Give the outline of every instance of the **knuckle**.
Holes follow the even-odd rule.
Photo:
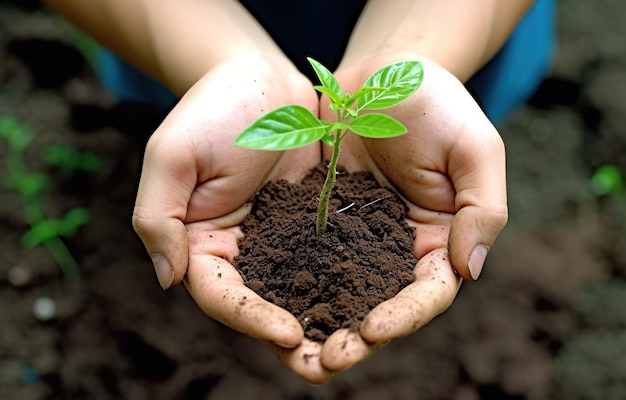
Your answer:
[[[147,234],[152,231],[152,228],[154,224],[152,218],[149,218],[142,213],[140,208],[135,207],[131,220],[132,226],[134,230],[139,236],[143,236]]]

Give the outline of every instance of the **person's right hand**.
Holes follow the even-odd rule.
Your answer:
[[[319,346],[304,339],[303,328],[291,313],[262,299],[244,285],[242,278],[231,264],[238,251],[237,240],[241,234],[239,224],[248,211],[247,205],[262,184],[271,179],[300,180],[321,158],[319,144],[282,153],[235,148],[234,138],[257,118],[271,110],[286,104],[300,104],[318,114],[318,99],[309,81],[293,67],[280,60],[249,56],[219,66],[210,71],[189,90],[152,136],[147,145],[133,218],[133,226],[141,238],[153,262],[159,282],[164,289],[177,285],[184,279],[187,289],[198,305],[207,315],[242,333],[267,343],[280,354],[285,364],[306,380],[319,383],[330,379],[331,374],[323,369],[319,361]]]
[[[411,334],[445,311],[452,303],[463,279],[474,281],[478,278],[488,251],[507,222],[505,148],[500,135],[460,80],[437,63],[416,53],[387,51],[343,62],[335,74],[342,88],[353,94],[376,69],[395,62],[410,60],[421,61],[424,69],[424,78],[418,91],[398,105],[379,111],[397,119],[408,127],[408,134],[383,140],[366,138],[350,134],[344,139],[339,163],[349,171],[369,171],[382,185],[394,188],[402,195],[408,207],[407,222],[415,228],[414,255],[419,260],[414,271],[415,280],[392,298],[380,304],[368,313],[357,331],[339,330],[331,335],[323,346],[321,360],[326,369],[337,371],[344,369],[370,356],[390,340]],[[329,121],[333,115],[324,104],[321,114]],[[331,149],[325,149],[328,158]]]

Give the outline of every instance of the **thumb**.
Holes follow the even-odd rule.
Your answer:
[[[507,218],[506,206],[487,209],[483,206],[466,206],[459,211],[453,219],[449,237],[449,251],[452,264],[459,274],[466,279],[476,280],[480,275],[487,256],[497,236],[504,226]]]
[[[187,233],[184,225],[181,220],[174,218],[153,218],[142,216],[137,211],[136,207],[133,216],[133,225],[135,230],[140,237],[153,263],[156,275],[159,283],[164,290],[176,285],[181,282],[186,272],[188,263],[188,252]]]
[[[455,205],[457,210],[451,224],[448,243],[452,265],[463,278],[477,280],[481,272],[487,255],[497,236],[506,224],[508,216],[506,194],[506,175],[504,147],[499,135],[490,135],[491,139],[478,142],[459,143],[450,160],[450,172],[456,190]]]
[[[152,260],[159,283],[164,290],[181,283],[187,269],[189,255],[187,231],[183,221],[187,212],[187,205],[195,185],[195,167],[189,156],[185,156],[183,151],[177,151],[176,143],[166,143],[169,141],[158,138],[155,133],[146,146],[142,171],[132,218],[133,228],[139,236]],[[183,157],[176,157],[181,153]]]

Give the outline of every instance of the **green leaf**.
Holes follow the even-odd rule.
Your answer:
[[[98,156],[89,152],[85,152],[69,147],[63,145],[53,144],[45,148],[44,153],[44,159],[48,164],[60,167],[68,171],[77,171],[96,172],[102,168],[102,162]]]
[[[22,244],[27,248],[33,248],[54,238],[61,236],[69,238],[75,235],[79,227],[89,222],[90,218],[90,214],[88,210],[84,208],[79,207],[69,210],[62,219],[45,219],[38,222],[31,227],[22,237]]]
[[[19,123],[15,118],[7,116],[0,116],[0,137],[5,138],[12,152],[19,153],[23,152],[31,141],[33,137],[32,132]]]
[[[360,136],[377,139],[394,137],[402,135],[408,132],[406,127],[396,119],[385,114],[377,113],[367,113],[356,118],[349,124],[349,129]]]
[[[327,133],[327,124],[317,118],[311,111],[304,107],[296,105],[287,105],[274,110],[260,118],[238,135],[234,143],[240,147],[263,150],[286,150],[305,146],[321,139]]]
[[[317,61],[312,58],[307,57],[307,59],[313,68],[320,81],[322,86],[327,89],[322,90],[322,89],[316,86],[315,89],[328,96],[330,100],[334,103],[341,103],[342,95],[342,90],[338,82],[333,74],[327,68]]]
[[[336,96],[336,93],[335,93],[330,89],[324,86],[318,85],[314,85],[314,89],[321,93],[326,95],[331,101],[330,107],[341,107],[340,98]]]
[[[607,164],[597,168],[591,178],[591,186],[594,193],[600,196],[618,193],[624,189],[624,175],[621,169],[617,166],[611,164]]]
[[[332,147],[334,147],[335,143],[335,136],[331,134],[330,135],[330,132],[326,134],[320,139],[325,145]]]
[[[56,144],[48,146],[44,149],[43,158],[48,164],[63,167],[72,170],[76,170],[80,167],[81,154],[75,149]]]
[[[87,152],[83,152],[82,155],[81,165],[81,169],[88,172],[97,172],[101,170],[103,165],[101,158],[97,155],[93,153]]]
[[[379,87],[366,87],[364,86],[360,88],[352,95],[345,101],[345,105],[348,106],[352,105],[352,104],[367,93],[373,92],[376,91],[385,91],[386,89],[387,88]]]
[[[7,178],[7,185],[12,189],[18,192],[22,196],[26,198],[30,198],[34,197],[42,191],[46,186],[48,184],[49,178],[44,172],[35,172],[31,173],[16,174],[18,173],[10,174]]]
[[[59,221],[54,219],[49,220],[42,220],[31,227],[22,237],[22,245],[27,248],[31,249],[53,238],[58,236]]]
[[[364,89],[362,95],[358,100],[358,110],[384,109],[395,105],[411,96],[420,87],[423,77],[423,67],[421,63],[417,61],[404,61],[386,66],[373,73],[367,80],[363,87]],[[366,88],[380,88],[382,89],[370,91]]]
[[[58,231],[59,235],[66,237],[73,237],[76,233],[77,229],[83,225],[87,224],[90,220],[90,212],[85,208],[80,207],[76,207],[69,210],[59,222]]]

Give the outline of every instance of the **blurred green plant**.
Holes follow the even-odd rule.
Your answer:
[[[43,158],[50,165],[58,167],[65,173],[70,174],[79,171],[94,173],[100,171],[102,168],[102,161],[98,156],[92,153],[77,150],[63,145],[54,144],[47,147],[44,151]]]
[[[594,196],[593,202],[599,210],[602,210],[601,214],[605,217],[607,225],[614,231],[613,235],[616,240],[623,238],[626,231],[626,174],[624,170],[618,166],[613,164],[604,164],[595,169],[590,178],[590,188]],[[617,247],[623,247],[618,244]]]
[[[47,248],[57,262],[67,279],[74,281],[79,280],[79,270],[77,262],[62,239],[73,237],[79,228],[90,220],[90,214],[88,210],[82,207],[75,207],[68,210],[61,218],[47,218],[44,213],[44,203],[43,194],[50,182],[50,176],[44,171],[29,171],[25,158],[25,153],[34,136],[33,132],[14,118],[9,116],[0,116],[0,137],[7,143],[6,166],[6,174],[0,178],[1,185],[16,192],[20,197],[23,206],[25,222],[31,227],[22,237],[22,245],[29,250],[41,245]],[[101,167],[101,160],[95,155],[88,152],[82,152],[65,146],[51,145],[44,150],[43,158],[48,164],[59,168],[67,174],[78,171],[97,172]]]
[[[590,181],[592,191],[599,196],[612,195],[622,193],[624,192],[624,172],[618,166],[611,164],[606,164],[597,168],[592,175]]]

